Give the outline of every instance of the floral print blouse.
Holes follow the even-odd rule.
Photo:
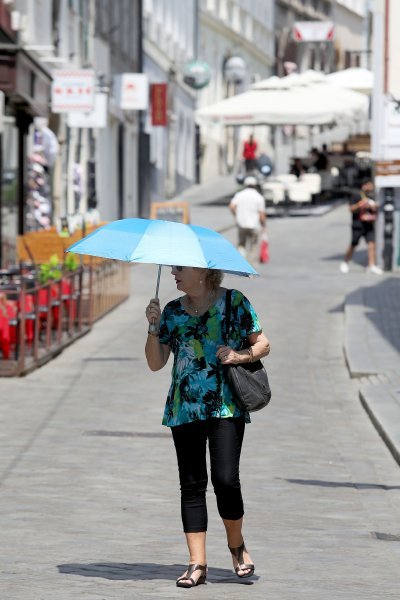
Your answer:
[[[216,355],[218,345],[225,345],[225,293],[204,314],[196,316],[189,315],[184,309],[180,298],[169,302],[163,310],[160,323],[159,339],[161,343],[169,346],[174,356],[171,385],[168,394],[162,424],[171,427],[199,420],[218,418],[238,417],[243,414],[234,401],[224,373],[224,369]],[[236,350],[240,349],[243,340],[250,334],[261,331],[260,322],[249,300],[239,291],[231,290],[231,301],[230,332],[227,344]]]

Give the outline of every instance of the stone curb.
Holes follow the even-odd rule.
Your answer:
[[[361,387],[359,393],[360,400],[371,420],[396,461],[400,466],[400,388],[395,389],[393,386],[385,384],[378,384],[376,385],[368,384]]]

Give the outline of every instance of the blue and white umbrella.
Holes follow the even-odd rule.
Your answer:
[[[192,225],[188,225],[171,221],[132,218],[110,222],[69,247],[67,251],[111,259],[115,259],[131,263],[151,263],[160,265],[156,295],[158,295],[158,289],[161,266],[177,265],[221,270],[226,273],[249,277],[259,275],[255,270],[236,249],[233,245],[220,234],[208,228]]]

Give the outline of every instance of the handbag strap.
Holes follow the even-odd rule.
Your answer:
[[[226,291],[225,308],[225,323],[224,340],[226,345],[228,345],[229,334],[231,325],[231,302],[232,290],[230,289]],[[246,338],[241,340],[241,344],[239,349],[246,349],[249,345]]]
[[[226,293],[225,304],[225,327],[224,336],[225,344],[229,343],[228,342],[230,327],[231,305],[231,294],[232,290],[228,289]]]

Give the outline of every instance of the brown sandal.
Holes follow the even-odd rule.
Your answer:
[[[237,560],[239,564],[235,569],[236,575],[240,578],[245,578],[249,577],[253,575],[255,570],[255,566],[253,563],[249,564],[245,564],[243,561],[243,554],[246,550],[244,540],[239,547],[235,548],[228,547],[233,557]],[[237,573],[240,571],[245,571],[245,570],[250,572],[240,575]]]
[[[189,564],[187,571],[185,575],[177,579],[176,583],[176,587],[191,588],[201,584],[205,584],[207,573],[207,565],[193,564]],[[202,574],[197,580],[197,581],[192,578],[193,573],[198,570],[200,570]]]

